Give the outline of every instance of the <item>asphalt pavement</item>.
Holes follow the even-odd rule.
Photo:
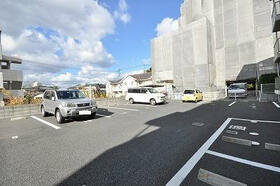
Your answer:
[[[56,124],[54,116],[43,117],[39,115],[16,121],[6,120],[0,120],[0,185],[136,185],[210,185],[198,179],[198,173],[201,168],[221,176],[249,185],[280,185],[280,165],[279,160],[280,152],[265,149],[265,143],[280,144],[279,134],[280,130],[280,110],[273,103],[260,103],[252,99],[242,99],[237,101],[231,100],[224,100],[211,102],[185,103],[174,101],[161,105],[153,106],[146,104],[123,104],[108,108],[100,108],[96,119],[83,118],[76,120],[70,120],[61,125]],[[257,146],[248,146],[226,142],[221,138],[225,136],[259,142]],[[232,126],[239,126],[239,130],[229,129]],[[239,133],[231,134],[227,133],[228,129]],[[250,132],[257,133],[257,136],[249,135]]]

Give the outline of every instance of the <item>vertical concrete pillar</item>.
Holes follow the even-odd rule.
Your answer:
[[[9,81],[9,90],[12,90],[12,81]]]
[[[279,63],[277,63],[277,70],[278,78],[280,76],[279,71]]]
[[[8,61],[7,64],[7,69],[10,70],[11,68],[11,61]]]

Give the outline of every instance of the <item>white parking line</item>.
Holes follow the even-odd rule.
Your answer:
[[[272,171],[280,173],[280,168],[278,167],[273,166],[260,163],[244,159],[220,153],[209,150],[205,152],[208,154],[212,154],[211,155],[219,157],[230,160],[241,163],[256,167]]]
[[[117,107],[108,107],[108,109],[113,109],[120,110],[133,111],[138,111],[140,110],[134,109],[123,108]]]
[[[98,116],[109,118],[111,118],[111,116],[99,114],[95,114]]]
[[[275,102],[272,103],[278,108],[280,108],[280,106]]]
[[[245,121],[251,122],[254,123],[260,122],[261,123],[278,123],[276,124],[280,123],[280,121],[276,121],[262,120],[254,120],[248,119],[236,118],[232,118],[232,120]]]
[[[228,118],[214,134],[203,144],[200,148],[186,163],[175,175],[166,185],[169,186],[179,186],[187,176],[193,168],[198,162],[206,152],[209,148],[223,131],[231,121],[231,118]]]
[[[232,102],[232,103],[228,105],[230,107],[236,103],[236,101]]]
[[[61,128],[51,123],[41,119],[35,116],[32,116],[30,117],[41,122],[53,128],[57,129],[61,129]]]

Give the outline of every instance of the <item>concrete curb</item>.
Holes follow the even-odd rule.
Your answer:
[[[20,120],[27,119],[27,117],[14,117],[16,118],[11,118],[11,122],[12,121]]]
[[[203,169],[200,169],[198,175],[198,180],[199,180],[210,185],[215,186],[229,185],[232,186],[246,186],[248,185],[231,179],[217,174],[211,172]]]
[[[248,146],[252,146],[252,141],[244,139],[235,138],[226,136],[224,136],[223,135],[222,140],[226,142],[238,144]]]
[[[270,150],[276,151],[280,151],[280,145],[277,144],[265,143],[265,149]]]

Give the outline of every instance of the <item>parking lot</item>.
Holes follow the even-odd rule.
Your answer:
[[[0,120],[0,185],[167,185],[207,185],[215,183],[229,183],[253,185],[280,185],[280,164],[279,160],[280,154],[279,148],[280,140],[279,134],[280,130],[280,111],[274,103],[260,103],[253,99],[242,99],[237,101],[226,99],[221,101],[190,103],[184,103],[177,101],[170,101],[166,104],[153,106],[148,104],[122,104],[112,107],[99,108],[97,116],[93,121],[83,118],[76,120],[70,120],[63,124],[57,124],[53,116],[44,117],[36,115],[20,120]]]

